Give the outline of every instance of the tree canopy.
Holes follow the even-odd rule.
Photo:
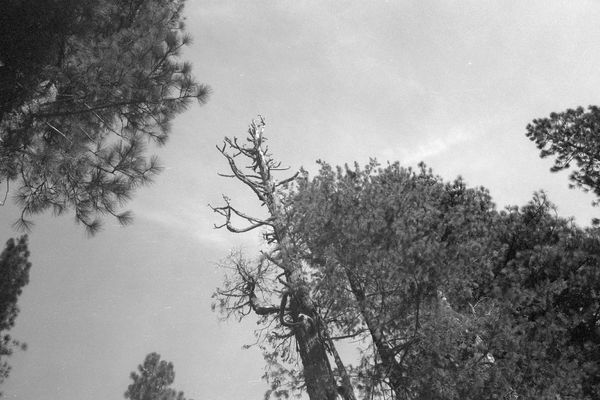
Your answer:
[[[160,355],[154,352],[147,355],[143,363],[138,366],[138,372],[132,372],[130,376],[133,381],[129,386],[125,394],[125,399],[136,400],[186,400],[183,391],[177,391],[171,387],[175,377],[174,367],[172,363],[161,359]]]
[[[481,273],[481,256],[486,246],[487,229],[495,216],[489,194],[482,188],[468,189],[461,179],[447,184],[423,165],[416,171],[393,164],[380,169],[374,161],[363,169],[357,166],[351,170],[347,167],[334,169],[323,162],[319,173],[311,180],[305,175],[298,187],[291,210],[294,231],[306,247],[305,259],[319,272],[319,301],[327,306],[327,320],[335,336],[360,338],[368,347],[359,369],[355,370],[358,386],[367,398],[377,389],[384,395],[388,386],[395,398],[454,398],[450,393],[467,399],[464,382],[473,371],[484,368],[474,360],[474,339],[465,330],[475,330],[476,323],[470,314],[469,303],[475,304],[479,289],[467,278]],[[470,392],[480,394],[483,388],[470,387]],[[459,343],[464,354],[458,355]]]
[[[461,178],[448,183],[421,164],[416,170],[392,163],[382,168],[374,161],[362,168],[357,165],[334,168],[322,161],[319,173],[312,178],[305,172],[280,184],[270,177],[280,164],[261,169],[260,157],[272,160],[266,148],[262,123],[250,126],[250,147],[228,139],[221,151],[229,161],[234,177],[248,185],[270,210],[266,218],[251,217],[233,206],[233,200],[225,197],[225,206],[212,208],[226,219],[221,226],[238,233],[263,227],[267,246],[255,260],[236,253],[225,264],[232,272],[216,295],[218,307],[228,316],[244,317],[252,312],[259,316],[258,340],[267,363],[268,396],[285,397],[306,387],[311,399],[326,399],[328,380],[310,380],[320,361],[344,398],[416,399],[549,398],[598,400],[600,330],[598,292],[600,278],[597,250],[600,237],[597,229],[581,229],[568,219],[560,218],[544,193],[537,193],[528,205],[497,211],[486,188],[469,188]],[[336,348],[353,342],[362,349],[358,364],[345,364]],[[289,299],[301,292],[310,306],[295,312]],[[326,358],[316,357],[302,348],[322,347]],[[249,159],[249,173],[236,165],[237,156]],[[234,226],[235,219],[249,223],[247,228]],[[308,338],[297,334],[298,330],[312,333]],[[229,144],[233,156],[224,151]]]
[[[570,178],[573,183],[570,187],[578,187],[586,191],[591,191],[600,198],[600,142],[598,138],[600,131],[600,108],[596,106],[589,106],[587,112],[582,106],[559,113],[554,112],[547,118],[534,119],[527,127],[527,137],[534,142],[539,149],[541,158],[552,156],[557,157],[551,170],[554,172],[570,168],[574,162],[577,169],[571,172]]]
[[[4,250],[0,254],[0,384],[7,378],[10,371],[10,367],[6,358],[11,355],[16,347],[20,347],[24,348],[24,345],[13,339],[8,332],[14,325],[19,309],[17,305],[18,297],[21,295],[23,287],[29,283],[29,271],[32,264],[28,261],[29,253],[27,243],[27,236],[25,235],[16,240],[14,239],[9,239]]]
[[[597,254],[598,229],[580,229],[569,219],[560,218],[544,193],[538,193],[526,207],[496,211],[486,190],[482,188],[468,188],[461,179],[446,183],[422,166],[418,172],[393,164],[381,169],[372,163],[365,168],[331,168],[326,163],[312,180],[306,176],[300,181],[291,210],[291,225],[305,247],[307,263],[317,268],[319,277],[317,302],[328,305],[326,320],[338,336],[361,337],[368,349],[358,369],[354,369],[356,387],[367,397],[373,394],[375,382],[385,383],[378,395],[398,399],[420,399],[539,398],[598,399],[600,326],[597,290],[600,286],[600,267]]]
[[[11,186],[16,184],[15,197],[22,211],[18,225],[27,229],[31,224],[28,216],[51,209],[57,215],[72,208],[76,218],[91,234],[99,228],[101,215],[114,215],[121,224],[131,221],[131,214],[119,210],[136,188],[150,181],[160,169],[156,157],[148,155],[148,143],[163,144],[168,136],[173,118],[187,107],[191,100],[206,101],[209,89],[192,78],[190,63],[180,61],[182,48],[191,42],[183,23],[183,0],[149,0],[55,1],[9,0],[3,8],[0,24],[0,89],[0,181],[4,186],[4,202]]]
[[[498,367],[510,372],[511,384],[516,393],[527,398],[556,398],[599,399],[600,393],[600,299],[598,292],[600,285],[599,230],[594,228],[580,229],[569,219],[558,217],[554,207],[543,193],[536,194],[531,202],[523,208],[510,208],[496,226],[496,239],[502,248],[493,259],[493,279],[485,295],[494,306],[497,318],[490,328],[493,333],[489,341],[490,352],[494,354]]]

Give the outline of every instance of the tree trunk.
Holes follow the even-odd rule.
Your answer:
[[[261,124],[253,124],[249,132],[254,146],[253,159],[254,163],[253,168],[259,175],[261,182],[262,190],[261,194],[272,218],[273,238],[278,245],[279,253],[281,257],[281,266],[284,271],[286,282],[290,292],[290,307],[294,333],[302,363],[306,387],[310,400],[337,400],[337,386],[328,357],[324,341],[320,332],[319,316],[310,295],[308,286],[302,275],[302,264],[294,255],[294,249],[289,237],[285,219],[285,212],[277,188],[278,184],[271,175],[272,170],[276,168],[263,147],[262,128],[265,122],[261,120]]]
[[[286,280],[290,290],[290,308],[294,326],[292,327],[297,344],[297,348],[302,361],[303,371],[306,387],[310,400],[337,400],[337,385],[332,371],[324,341],[320,332],[319,316],[313,303],[306,283],[302,277],[301,270],[302,266],[291,257],[292,251],[286,232],[286,227],[275,225],[274,234],[279,244],[282,263],[286,270]],[[279,207],[279,199],[274,196],[271,214],[277,221],[281,221]]]
[[[402,367],[397,361],[394,352],[386,342],[382,332],[378,324],[374,321],[366,307],[366,296],[360,285],[352,275],[350,271],[346,270],[346,275],[353,293],[358,304],[359,309],[364,319],[384,369],[386,371],[390,386],[395,395],[395,399],[401,399],[405,384],[405,380],[402,375]]]
[[[294,318],[300,320],[300,313],[309,316],[311,323],[303,324],[294,328],[294,335],[297,342],[298,350],[302,361],[304,377],[308,395],[311,400],[335,400],[337,397],[337,386],[334,379],[333,374],[324,344],[317,331],[318,327],[315,322],[318,317],[310,305],[301,299],[292,299],[291,307]]]

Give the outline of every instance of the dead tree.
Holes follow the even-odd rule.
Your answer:
[[[235,287],[230,287],[225,296],[235,296],[237,300],[237,307],[244,307],[260,316],[274,315],[279,328],[287,330],[287,336],[295,339],[297,351],[301,359],[305,386],[311,400],[333,400],[338,398],[338,393],[345,393],[341,396],[346,400],[355,400],[350,381],[338,356],[333,347],[319,314],[318,309],[311,296],[309,283],[305,277],[301,259],[294,250],[294,244],[287,227],[283,199],[281,188],[296,180],[297,174],[280,181],[275,180],[273,172],[282,170],[279,163],[272,158],[268,151],[263,134],[265,123],[263,117],[251,123],[246,140],[241,142],[236,138],[225,138],[223,146],[217,148],[229,163],[231,174],[223,175],[240,181],[250,188],[267,211],[268,218],[258,218],[251,216],[232,206],[229,198],[224,197],[225,205],[211,208],[225,218],[225,222],[215,228],[225,228],[234,233],[241,233],[263,228],[265,240],[271,245],[271,249],[263,254],[265,259],[278,269],[277,282],[280,287],[277,292],[280,298],[278,305],[263,306],[257,296],[258,279],[245,268],[237,265],[237,275],[241,279]],[[328,355],[328,350],[332,352],[341,377],[342,385],[338,388]],[[241,220],[249,225],[243,227],[235,227],[233,219]],[[241,168],[239,162],[245,162],[250,164]]]

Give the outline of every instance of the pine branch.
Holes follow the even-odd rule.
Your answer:
[[[180,101],[189,98],[198,98],[198,95],[190,94],[171,98],[165,98],[157,101],[137,100],[130,100],[113,102],[92,106],[85,104],[87,108],[77,110],[63,111],[44,113],[33,113],[32,116],[39,118],[45,118],[65,116],[70,116],[88,113],[101,110],[131,105],[148,104],[153,104],[157,105],[166,102]]]

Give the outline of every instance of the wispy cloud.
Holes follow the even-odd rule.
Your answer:
[[[169,231],[180,232],[191,236],[198,241],[207,244],[219,246],[225,244],[225,238],[220,233],[215,231],[209,221],[198,213],[190,209],[183,208],[158,210],[150,207],[146,207],[142,204],[135,207],[135,217],[138,219],[143,219],[159,225]]]
[[[135,206],[135,218],[145,220],[157,225],[166,232],[177,232],[186,236],[200,245],[216,249],[220,252],[225,252],[229,248],[242,245],[252,247],[259,245],[259,234],[233,235],[225,229],[215,229],[214,224],[215,220],[211,219],[199,212],[195,205],[180,205],[176,207],[164,207],[160,209],[140,204]]]
[[[403,164],[414,164],[421,161],[426,161],[432,158],[440,155],[454,148],[455,146],[464,144],[476,136],[472,133],[462,128],[452,128],[445,134],[438,134],[432,135],[428,138],[412,148],[400,147],[399,146],[385,149],[381,153],[381,159],[384,160],[394,161],[398,160]]]

